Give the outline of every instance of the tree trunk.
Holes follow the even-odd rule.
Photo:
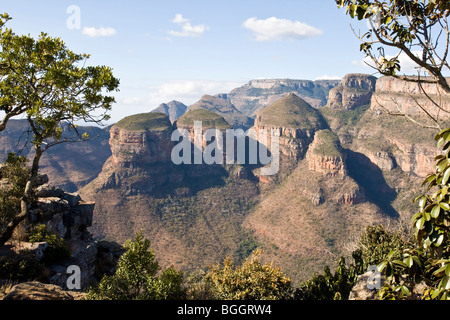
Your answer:
[[[15,229],[23,220],[27,218],[29,211],[29,207],[31,203],[32,197],[32,192],[35,185],[38,174],[40,158],[41,158],[43,152],[40,147],[35,147],[36,153],[34,157],[29,180],[27,181],[23,196],[21,200],[21,212],[16,216],[13,219],[6,227],[4,231],[0,235],[0,246],[3,246],[11,237]]]

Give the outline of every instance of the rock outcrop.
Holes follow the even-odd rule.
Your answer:
[[[115,164],[120,165],[142,163],[146,163],[167,162],[170,158],[171,151],[173,147],[173,143],[171,140],[172,128],[167,128],[163,130],[156,131],[150,130],[141,130],[137,131],[124,129],[119,126],[113,126],[110,131],[110,145],[112,153],[112,160]]]
[[[421,87],[418,83],[397,79],[393,77],[385,76],[378,79],[376,83],[375,91],[371,99],[371,107],[373,110],[388,111],[392,113],[402,113],[414,117],[422,122],[427,121],[427,117],[422,108],[426,109],[432,116],[437,117],[441,120],[446,120],[450,118],[450,94],[446,93],[435,84],[422,83]],[[448,112],[440,111],[436,104],[446,111]]]
[[[158,107],[151,111],[152,112],[164,113],[168,115],[171,122],[173,123],[174,121],[185,113],[187,109],[187,106],[182,103],[174,100],[168,103],[163,103],[158,106]]]
[[[32,243],[22,240],[17,243],[11,242],[8,246],[7,255],[19,255],[25,250],[34,256],[36,262],[45,262],[46,270],[40,278],[48,284],[35,282],[20,284],[14,288],[5,299],[17,300],[26,299],[53,299],[57,300],[72,299],[70,294],[64,291],[67,287],[67,281],[71,273],[67,271],[69,266],[77,266],[80,271],[80,289],[85,291],[104,274],[110,274],[115,268],[118,259],[124,250],[118,250],[119,245],[94,239],[88,228],[92,226],[95,203],[85,201],[76,193],[69,193],[58,187],[48,184],[49,180],[46,175],[40,175],[38,179],[38,185],[36,189],[36,201],[30,206],[29,218],[26,222],[24,228],[30,228],[37,225],[45,225],[47,231],[59,238],[64,240],[65,245],[68,250],[69,256],[54,257],[50,260],[43,260],[47,257],[50,244],[45,241]]]
[[[171,140],[175,129],[186,129],[189,134],[189,160],[191,164],[195,164],[193,160],[195,131],[194,121],[202,121],[202,149],[209,144],[203,138],[207,129],[215,128],[223,134],[230,126],[221,116],[208,110],[200,108],[185,113],[175,121],[172,126],[167,115],[160,113],[154,113],[142,114],[137,117],[133,116],[125,118],[112,127],[110,141],[112,156],[105,162],[102,172],[91,184],[96,190],[103,189],[121,189],[126,195],[145,194],[152,194],[163,192],[164,186],[182,183],[187,177],[197,177],[207,175],[222,175],[225,169],[210,165],[188,165],[175,163],[172,158],[172,152],[177,142]],[[223,155],[225,158],[226,154],[224,149]]]
[[[373,92],[374,92],[377,79],[372,76],[364,74],[347,74],[342,80],[339,85],[330,90],[327,104],[327,108],[336,109],[352,110],[359,106],[369,104],[371,100]]]
[[[66,290],[63,289],[59,286],[51,284],[46,284],[36,281],[31,282],[26,282],[15,285],[2,300],[75,300],[74,295],[79,297],[79,293],[72,294]]]
[[[324,174],[326,176],[344,176],[348,173],[345,164],[345,155],[342,151],[338,137],[328,129],[317,131],[314,138],[314,139],[310,146],[306,155],[310,170]]]
[[[291,93],[259,112],[256,117],[255,126],[258,141],[266,141],[268,147],[271,145],[271,136],[275,135],[279,137],[279,146],[280,154],[292,160],[296,161],[304,157],[309,145],[313,140],[315,131],[326,128],[324,120],[318,111],[301,98]],[[265,133],[268,137],[263,137],[261,133]]]

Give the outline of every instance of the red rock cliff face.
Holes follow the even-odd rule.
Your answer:
[[[401,112],[411,116],[420,116],[421,118],[426,116],[419,106],[419,105],[426,109],[434,116],[439,115],[439,120],[450,119],[450,114],[446,112],[440,112],[434,103],[426,96],[417,83],[401,80],[391,77],[386,76],[378,79],[376,83],[375,91],[371,99],[371,108],[374,110],[380,109],[395,113]],[[423,83],[422,87],[429,97],[433,99],[442,108],[446,110],[450,110],[450,95],[445,93],[437,85]]]
[[[109,140],[112,153],[112,162],[118,165],[126,163],[136,163],[147,164],[159,162],[165,162],[170,161],[171,151],[174,144],[171,140],[171,136],[172,130],[170,129],[159,131],[142,130],[138,131],[129,131],[115,126],[110,129],[110,140]]]
[[[321,173],[327,176],[337,176],[339,175],[344,176],[347,172],[344,163],[343,158],[339,157],[322,156],[318,155],[311,154],[307,154],[309,169],[310,170]]]
[[[297,160],[303,158],[307,150],[308,146],[313,140],[315,130],[311,129],[290,128],[269,126],[261,123],[261,119],[257,115],[254,128],[256,132],[257,140],[262,141],[266,140],[266,144],[270,147],[272,140],[272,135],[278,136],[279,142],[279,148],[280,154],[290,159]],[[267,137],[262,137],[264,133]]]
[[[309,170],[321,173],[326,176],[334,177],[335,176],[343,176],[347,175],[347,171],[345,163],[346,158],[344,153],[342,153],[339,141],[336,135],[335,135],[329,130],[322,130],[317,132],[312,143],[310,145],[306,157],[308,164]]]
[[[338,109],[351,110],[362,105],[369,104],[373,93],[375,89],[376,78],[372,76],[364,74],[347,74],[338,86],[330,90],[329,94],[329,98],[326,106],[333,109]]]

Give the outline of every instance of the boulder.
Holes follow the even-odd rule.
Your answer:
[[[375,277],[373,271],[369,271],[359,276],[349,295],[349,300],[378,300],[377,294],[379,290],[383,285],[385,280],[383,274],[378,278]],[[375,281],[379,281],[379,286],[376,286]]]
[[[39,186],[36,191],[37,197],[45,198],[50,197],[54,197],[61,198],[64,194],[64,190],[58,187],[50,185],[46,183]]]
[[[3,300],[74,300],[74,297],[68,292],[64,290],[60,287],[56,285],[42,283],[34,281],[35,282],[26,282],[15,285],[4,298]]]

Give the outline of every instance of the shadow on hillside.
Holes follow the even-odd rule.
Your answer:
[[[380,168],[373,163],[371,161],[368,157],[361,153],[356,152],[346,149],[347,159],[347,166],[350,178],[351,177],[364,189],[367,199],[376,205],[391,218],[398,218],[399,216],[398,212],[392,207],[391,202],[396,199],[397,194],[394,189],[389,186],[386,181]]]

